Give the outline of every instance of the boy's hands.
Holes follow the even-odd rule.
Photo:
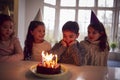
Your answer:
[[[66,47],[67,47],[67,43],[63,40],[62,39],[61,44]]]
[[[62,39],[61,44],[66,47],[67,47],[75,43],[77,41],[70,41],[69,43],[63,40]]]
[[[68,45],[70,46],[74,44],[75,44],[76,41],[71,41]]]

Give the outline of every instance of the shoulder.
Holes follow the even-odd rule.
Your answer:
[[[48,45],[52,46],[51,45],[51,43],[45,40],[44,40],[43,44]]]
[[[57,42],[53,45],[56,46],[62,46],[61,41]]]
[[[80,41],[80,45],[88,45],[90,43],[86,40],[82,40],[84,41]]]
[[[57,42],[53,45],[53,48],[58,48],[62,46],[61,41]]]
[[[13,42],[19,42],[19,38],[17,37],[12,37],[11,40]]]

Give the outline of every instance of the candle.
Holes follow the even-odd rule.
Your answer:
[[[57,65],[57,55],[53,55],[52,53],[50,54],[46,53],[46,55],[44,51],[42,51],[42,64],[44,67],[53,68]]]
[[[55,55],[55,60],[57,65],[57,55]]]
[[[41,56],[42,54],[42,64],[44,64],[44,52],[43,50]]]

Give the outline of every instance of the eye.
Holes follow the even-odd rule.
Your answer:
[[[13,29],[13,26],[10,26],[10,29]]]
[[[75,36],[71,35],[68,37],[72,38]]]
[[[64,38],[67,36],[63,35]]]
[[[3,28],[5,29],[9,28],[5,25],[3,25]]]
[[[93,34],[97,34],[99,32],[95,31],[94,30]]]

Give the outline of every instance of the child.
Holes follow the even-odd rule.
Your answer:
[[[109,51],[109,45],[107,39],[107,37],[104,26],[103,25],[97,18],[95,14],[94,14],[92,10],[91,15],[91,22],[89,26],[88,27],[88,37],[85,38],[85,40],[80,42],[80,45],[84,47],[82,48],[85,48],[87,53],[85,55],[85,65],[89,65],[100,66],[107,66],[107,62]]]
[[[77,22],[69,21],[67,22],[63,25],[62,31],[63,33],[63,38],[60,42],[55,44],[51,50],[50,52],[54,54],[57,54],[58,56],[58,62],[63,63],[73,64],[77,65],[81,65],[82,64],[81,53],[80,54],[81,50],[81,46],[80,48],[79,43],[76,39],[78,38],[79,34],[79,27]]]
[[[41,61],[41,57],[42,59],[41,55],[42,51],[49,51],[51,48],[51,44],[45,40],[44,41],[45,31],[45,26],[43,22],[37,21],[31,21],[30,25],[29,26],[28,31],[25,42],[24,53],[24,59],[26,60],[30,60],[28,59],[36,61]]]
[[[23,54],[21,46],[19,41],[18,38],[17,39],[14,35],[14,31],[13,22],[10,16],[4,14],[0,14],[0,62],[10,62],[19,61],[23,59]]]

